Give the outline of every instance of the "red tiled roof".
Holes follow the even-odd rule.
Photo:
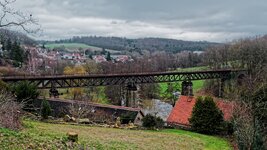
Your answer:
[[[193,108],[196,102],[196,98],[195,98],[191,96],[180,96],[179,100],[176,102],[175,106],[172,110],[167,120],[168,123],[173,124],[189,126],[189,120],[188,120],[191,116]],[[216,103],[220,110],[222,110],[224,117],[225,120],[229,120],[231,118],[233,110],[233,103],[229,102],[226,102],[221,100],[217,100]]]

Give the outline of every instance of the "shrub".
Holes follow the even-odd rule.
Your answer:
[[[234,129],[233,122],[231,121],[224,121],[224,132],[225,130],[226,134],[231,135],[234,133]]]
[[[154,116],[150,114],[148,114],[142,119],[143,123],[143,127],[150,128],[150,129],[157,128],[163,128],[164,124],[164,121],[159,117]]]
[[[123,113],[120,117],[122,125],[123,124],[128,124],[130,122],[134,122],[136,114],[135,112],[128,112],[124,114]]]
[[[18,103],[24,103],[24,109],[30,110],[33,109],[33,101],[39,96],[39,92],[37,90],[37,86],[34,85],[29,83],[28,81],[22,81],[12,87],[12,90],[16,97]]]
[[[163,128],[164,126],[164,120],[163,122],[162,118],[158,117],[156,117],[156,127],[159,128]]]
[[[48,116],[50,116],[52,111],[51,112],[51,108],[49,102],[47,100],[43,100],[42,102],[41,109],[41,115],[43,119],[48,119]]]
[[[205,99],[201,98],[203,97],[198,97],[198,98],[195,105],[193,109],[192,115],[189,121],[192,127],[192,129],[196,131],[197,132],[207,134],[213,134],[217,133],[223,129],[224,122],[223,118],[223,114],[221,110],[220,111],[216,104],[211,97],[205,97]]]
[[[20,113],[22,106],[23,105],[16,102],[15,103],[15,98],[11,96],[11,95],[6,92],[2,91],[0,91],[0,127],[9,128],[15,130],[20,128],[21,126]]]
[[[0,89],[3,90],[7,91],[8,89],[8,85],[4,82],[1,80],[0,81]]]

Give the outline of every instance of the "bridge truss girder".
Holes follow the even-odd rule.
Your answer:
[[[22,77],[3,77],[2,80],[8,83],[17,83],[15,82],[26,80],[33,84],[37,85],[39,89],[63,88],[72,88],[83,87],[98,86],[121,85],[126,85],[129,83],[139,84],[156,83],[168,82],[189,81],[198,80],[217,79],[221,79],[226,80],[232,78],[237,75],[240,71],[223,70],[221,71],[207,71],[185,72],[174,72],[152,73],[129,74],[115,75],[70,75],[66,76],[62,75],[58,76],[32,76],[26,77],[28,76]]]

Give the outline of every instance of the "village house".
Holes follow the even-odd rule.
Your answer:
[[[107,62],[105,61],[107,61],[105,57],[101,55],[95,55],[97,56],[93,56],[93,60],[97,63]]]
[[[167,119],[167,124],[173,126],[183,127],[186,128],[190,128],[189,118],[191,118],[193,108],[196,102],[196,98],[192,96],[180,96],[174,107],[171,112],[168,118]],[[233,104],[232,102],[228,102],[221,100],[217,100],[215,101],[219,109],[223,112],[224,118],[224,120],[228,121],[231,119],[233,112]]]
[[[194,54],[200,55],[204,53],[203,51],[193,51],[193,55]]]
[[[129,57],[131,56],[123,55],[113,55],[111,56],[112,58],[113,59],[117,62],[123,62],[124,63],[128,61],[132,61],[134,60]]]
[[[72,54],[66,53],[62,55],[61,58],[61,59],[72,60],[73,58]]]

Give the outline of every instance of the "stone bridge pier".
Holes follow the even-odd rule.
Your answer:
[[[181,95],[192,96],[193,96],[193,83],[190,81],[183,81],[182,84],[182,90]]]

